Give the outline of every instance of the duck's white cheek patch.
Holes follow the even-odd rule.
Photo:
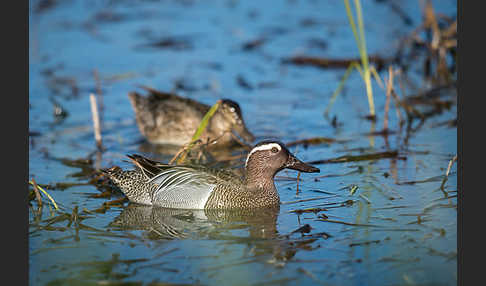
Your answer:
[[[258,146],[252,149],[251,151],[248,155],[246,160],[245,165],[246,166],[248,162],[248,160],[253,153],[259,151],[271,150],[273,148],[277,148],[279,152],[280,150],[281,152],[281,147],[279,144],[275,143],[268,143],[270,144],[266,144]]]

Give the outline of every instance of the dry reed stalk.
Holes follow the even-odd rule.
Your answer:
[[[296,191],[296,195],[298,195],[299,191],[299,185],[301,172],[298,172],[297,179],[296,178],[297,182]]]
[[[90,101],[92,116],[94,128],[94,132],[96,143],[97,146],[99,150],[102,150],[102,141],[101,134],[100,121],[99,116],[97,103],[95,95],[91,93],[90,96]]]
[[[425,17],[424,22],[424,27],[429,28],[433,31],[432,36],[431,47],[433,50],[437,50],[439,46],[440,42],[440,30],[431,1],[426,1],[425,8],[423,13]]]
[[[34,179],[33,177],[31,180],[33,184],[34,190],[38,204],[39,207],[42,207],[42,201],[41,196],[39,191],[38,186],[35,180]]]
[[[386,89],[386,101],[385,105],[384,124],[383,131],[385,131],[385,133],[388,129],[388,118],[389,108],[391,93],[393,89],[393,70],[392,66],[389,66],[389,74]]]
[[[173,163],[181,154],[183,152],[187,149],[187,145],[184,145],[183,147],[178,150],[178,151],[169,162],[168,164],[173,164]]]
[[[447,171],[446,172],[446,176],[450,176],[449,175],[452,165],[456,160],[457,162],[458,157],[456,154],[450,161],[448,165]]]
[[[444,179],[442,181],[440,188],[443,192],[444,190],[444,186],[448,179],[449,174],[452,167],[452,165],[458,158],[456,154],[449,162]]]
[[[96,69],[93,71],[96,84],[96,94],[99,108],[100,114],[100,122],[103,122],[103,115],[104,109],[103,96],[101,86],[101,81],[97,70]]]
[[[100,111],[103,111],[104,109],[102,93],[101,85],[101,81],[99,77],[98,71],[95,69],[93,72],[96,84],[96,90],[98,99],[98,103]]]
[[[404,122],[402,116],[400,109],[400,101],[399,97],[396,93],[394,88],[392,88],[391,93],[392,98],[394,99],[394,103],[397,116],[399,121],[399,122],[400,127],[403,123]],[[394,72],[394,77],[395,75],[396,74],[400,74],[401,72],[401,70],[400,69],[396,69]],[[400,81],[400,86],[403,93],[403,87],[401,82]]]
[[[396,113],[399,121],[399,125],[401,125],[403,121],[400,109],[400,103],[398,97],[395,92],[394,89],[393,82],[392,83],[390,92],[393,97],[395,106]],[[372,65],[370,69],[378,84],[383,90],[387,91],[387,87],[385,87],[379,75],[376,70]],[[396,69],[398,70],[395,70],[395,73],[400,73],[400,69]],[[389,94],[386,94],[387,98],[387,100],[389,100],[388,98]],[[387,119],[388,121],[388,117],[387,115]],[[392,80],[393,81],[393,77]]]
[[[419,117],[422,118],[423,116],[420,112],[406,102],[406,100],[401,100],[401,99],[396,92],[392,88],[392,95],[396,101],[395,103],[397,107],[397,111],[398,110],[398,106],[400,106],[404,108],[409,119],[414,115]],[[405,88],[403,83],[404,79],[406,82],[406,76],[399,68],[395,73],[400,76],[397,77],[402,94],[405,98],[406,91],[405,93]],[[415,90],[416,88],[412,86]]]
[[[211,141],[208,137],[208,141],[207,143],[203,143],[200,138],[195,141],[184,145],[183,145],[172,158],[169,162],[168,164],[172,164],[183,152],[190,151],[190,146],[191,148],[197,144],[200,144],[201,147],[208,146],[214,144],[229,131],[224,131],[223,134],[215,139],[211,139]],[[230,133],[236,139],[241,143],[243,147],[247,149],[251,149],[251,147],[250,147],[243,142],[237,139],[237,138],[234,134]],[[184,159],[180,159],[182,163],[185,158],[186,154],[184,154]]]
[[[399,125],[401,126],[404,121],[403,120],[400,109],[400,103],[397,95],[393,89],[391,92],[391,94],[394,100],[395,108],[397,116],[399,120]]]

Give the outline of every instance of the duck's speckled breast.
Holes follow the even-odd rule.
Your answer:
[[[280,204],[280,199],[277,191],[273,183],[264,188],[254,189],[248,188],[244,183],[238,184],[229,184],[218,184],[209,197],[205,206],[206,209],[248,209],[274,207],[278,207]]]

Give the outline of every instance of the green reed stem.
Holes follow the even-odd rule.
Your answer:
[[[187,154],[192,148],[197,140],[199,140],[200,137],[206,128],[210,120],[218,108],[221,103],[221,100],[218,100],[209,110],[204,116],[199,126],[191,139],[191,141],[181,156],[177,161],[179,163],[183,162],[186,158]]]
[[[208,125],[209,121],[212,117],[218,108],[221,102],[221,100],[218,100],[210,109],[205,115],[202,120],[198,128],[194,134],[191,140],[191,142],[194,142],[198,140],[202,133]]]
[[[370,113],[373,117],[375,114],[375,112],[371,80],[369,65],[364,30],[364,24],[361,7],[360,0],[355,0],[356,12],[358,20],[358,24],[360,35],[361,45],[361,49],[360,51],[364,72],[367,95],[370,109]]]
[[[359,66],[359,64],[355,62],[352,62],[347,68],[345,73],[341,79],[338,86],[334,92],[325,110],[324,114],[327,118],[329,113],[329,112],[337,97],[340,93],[343,88],[346,81],[354,67]]]
[[[370,115],[375,116],[375,110],[373,96],[371,81],[371,77],[367,54],[363,20],[362,11],[360,3],[360,0],[354,0],[355,5],[359,31],[359,35],[354,19],[349,2],[349,0],[344,0],[346,11],[350,25],[352,29],[358,48],[360,55],[366,89],[370,112]]]

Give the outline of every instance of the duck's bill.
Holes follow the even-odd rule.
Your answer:
[[[313,173],[320,172],[320,169],[305,163],[295,157],[296,156],[290,155],[288,160],[287,163],[286,168],[287,168],[300,171],[302,172]]]
[[[255,139],[254,135],[243,125],[242,125],[235,127],[235,130],[239,136],[243,139],[248,143],[252,143]]]

